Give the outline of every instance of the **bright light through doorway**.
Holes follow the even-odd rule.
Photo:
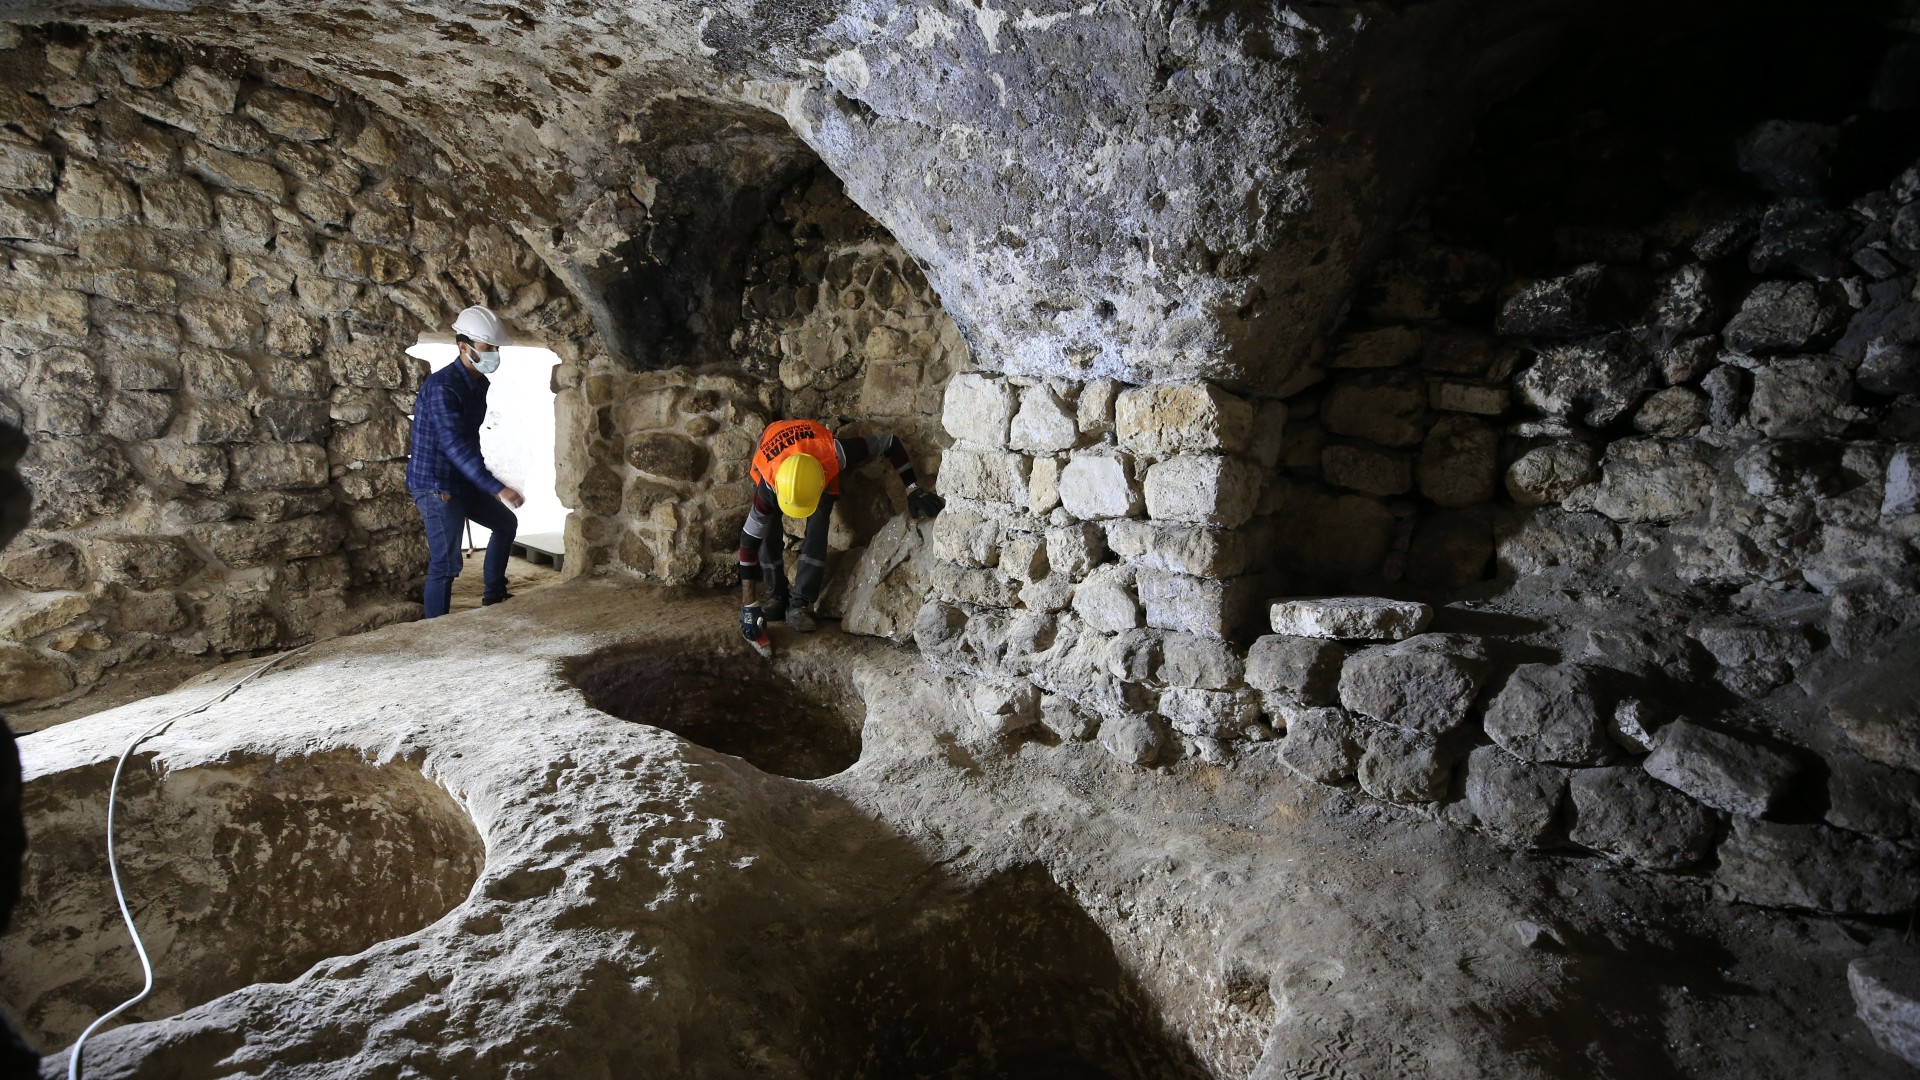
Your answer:
[[[556,538],[562,533],[567,511],[557,498],[554,454],[555,440],[555,397],[551,390],[551,370],[560,361],[553,351],[541,347],[504,346],[500,367],[489,377],[488,412],[481,429],[481,449],[488,467],[499,479],[523,493],[526,504],[517,510],[519,539],[548,534]],[[434,372],[455,361],[459,352],[454,344],[423,341],[407,349],[409,355],[426,360]],[[474,545],[484,547],[491,533],[475,523],[470,526]]]

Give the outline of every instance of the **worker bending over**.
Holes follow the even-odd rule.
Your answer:
[[[741,629],[744,637],[763,655],[772,655],[765,631],[766,621],[784,618],[796,631],[809,632],[816,626],[811,607],[821,594],[832,506],[840,491],[841,473],[882,455],[889,461],[905,486],[908,512],[914,517],[934,518],[944,507],[943,499],[919,487],[908,455],[900,440],[891,434],[837,439],[820,423],[809,420],[784,420],[769,425],[762,434],[749,471],[754,488],[751,510],[743,527],[738,554],[738,572],[742,587]],[[794,588],[790,594],[785,569],[781,515],[806,520]],[[755,604],[753,578],[764,577],[767,595],[765,605]]]

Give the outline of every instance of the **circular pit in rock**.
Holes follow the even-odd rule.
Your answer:
[[[767,661],[754,656],[651,644],[611,646],[573,661],[568,676],[595,708],[618,718],[667,730],[701,746],[740,758],[766,772],[803,780],[819,779],[844,771],[860,758],[864,706],[851,688],[822,681],[792,679]]]

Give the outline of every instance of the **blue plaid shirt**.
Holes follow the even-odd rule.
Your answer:
[[[489,381],[483,376],[468,372],[465,365],[457,360],[427,377],[416,398],[407,484],[410,493],[445,492],[461,495],[475,490],[492,497],[506,486],[486,468],[479,446],[479,431],[485,416]]]

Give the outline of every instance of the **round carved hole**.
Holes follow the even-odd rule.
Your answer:
[[[569,676],[594,707],[621,719],[662,728],[705,747],[743,759],[766,772],[801,779],[819,779],[845,770],[859,759],[864,706],[850,689],[791,679],[764,660],[749,654],[718,654],[652,645],[612,646],[574,661]]]
[[[375,765],[342,753],[290,759],[250,756],[164,773],[132,760],[122,778],[115,826],[117,854],[128,899],[155,967],[156,990],[122,1018],[135,1022],[165,1018],[255,982],[286,982],[327,957],[347,955],[429,925],[466,898],[484,863],[484,844],[468,815],[447,792],[406,763]],[[0,999],[43,1052],[68,1045],[91,1020],[139,990],[140,966],[114,901],[105,858],[106,799],[112,761],[36,778],[24,790],[30,842],[22,900],[4,944]]]

